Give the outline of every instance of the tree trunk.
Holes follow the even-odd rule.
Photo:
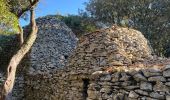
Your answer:
[[[19,25],[18,24],[19,32],[18,36],[19,40],[19,43],[20,47],[21,47],[24,41],[23,32],[23,30],[21,26]]]
[[[36,23],[34,15],[34,10],[32,10],[34,9],[30,10],[31,15],[30,16],[30,20],[31,28],[32,28],[31,32],[26,40],[18,51],[11,59],[7,69],[7,79],[5,81],[3,86],[0,100],[4,100],[8,98],[9,93],[13,92],[12,91],[15,79],[15,77],[17,66],[20,62],[24,56],[31,48],[33,44],[34,43],[37,36],[38,28],[36,25]]]

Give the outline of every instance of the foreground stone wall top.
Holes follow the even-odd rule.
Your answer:
[[[124,68],[126,67],[113,68],[112,72],[105,71],[101,71],[95,72],[91,75],[91,78],[88,86],[87,93],[87,100],[170,100],[170,65],[160,66],[161,68],[154,68],[152,65],[152,68],[137,68],[141,70],[136,70],[134,69],[141,66],[137,65],[139,66],[134,66],[135,68],[130,69],[131,70]],[[158,67],[158,65],[153,65],[156,66]]]

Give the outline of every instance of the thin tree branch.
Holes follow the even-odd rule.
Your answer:
[[[22,26],[18,25],[19,33],[18,35],[19,39],[20,46],[22,46],[22,45],[24,41],[23,35],[23,31]]]
[[[23,9],[20,13],[18,13],[17,17],[20,18],[24,13],[28,11],[33,7],[35,7],[40,0],[33,0],[35,1],[29,0],[30,4],[27,8]]]

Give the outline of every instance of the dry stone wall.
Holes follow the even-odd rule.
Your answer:
[[[16,51],[19,46],[18,41],[17,34],[13,34],[15,35],[0,35],[0,71],[2,72],[6,71],[6,68],[10,59],[12,56]]]
[[[169,78],[170,80],[170,74],[168,74],[170,71],[170,65],[166,65],[165,67],[161,69],[149,68],[144,68],[140,70],[126,70],[126,72],[124,67],[124,71],[116,71],[111,73],[105,72],[103,72],[97,75],[98,76],[97,78],[95,74],[91,76],[94,77],[89,83],[87,93],[88,93],[87,100],[170,100],[170,87],[169,82],[170,84]]]
[[[76,75],[71,75],[69,71],[65,69],[60,69],[54,73],[50,73],[42,75],[43,74],[34,75],[30,75],[26,77],[27,79],[28,80],[24,83],[26,84],[25,90],[25,94],[24,99],[27,100],[84,100],[83,92],[84,88],[83,87],[84,84],[80,77]]]
[[[166,65],[166,66],[160,69],[154,68],[140,68],[136,70],[134,68],[128,69],[119,66],[116,70],[114,67],[112,72],[104,71],[97,71],[89,75],[89,73],[84,74],[78,73],[80,74],[75,74],[71,71],[70,70],[72,69],[61,69],[55,72],[55,73],[40,75],[35,75],[29,76],[27,77],[25,93],[26,93],[24,98],[27,100],[35,100],[33,99],[40,100],[169,100],[170,98],[170,84],[169,86],[170,80],[170,76],[168,75],[170,71],[170,65]]]

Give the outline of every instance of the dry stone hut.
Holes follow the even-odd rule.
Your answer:
[[[70,71],[69,77],[68,79],[72,80],[71,84],[78,83],[83,83],[69,89],[75,88],[73,89],[78,91],[74,93],[73,95],[71,91],[66,95],[70,94],[69,99],[80,98],[77,100],[84,100],[82,99],[93,100],[125,100],[132,99],[136,100],[140,99],[142,100],[157,99],[161,100],[169,99],[170,92],[170,88],[168,84],[170,76],[166,73],[170,71],[169,67],[168,60],[161,58],[155,57],[151,55],[151,49],[148,45],[147,41],[142,34],[138,31],[131,29],[116,27],[115,25],[111,28],[87,34],[80,39],[78,46],[73,55],[71,56],[67,66]],[[79,97],[76,95],[79,94]]]
[[[71,29],[66,26],[65,23],[62,22],[58,20],[57,19],[55,16],[49,15],[51,16],[47,16],[40,18],[36,19],[37,25],[39,29],[37,35],[38,35],[36,40],[30,52],[24,60],[20,67],[18,74],[16,78],[16,81],[13,92],[13,99],[15,100],[19,100],[25,98],[24,95],[25,88],[24,87],[27,80],[26,76],[33,75],[33,77],[36,77],[37,74],[40,74],[51,73],[59,68],[60,68],[64,67],[71,52],[75,49],[77,44],[77,40],[78,40],[75,35],[71,30]],[[39,84],[38,80],[39,81],[44,81],[40,79],[33,82]],[[33,100],[38,100],[36,99],[30,99]]]
[[[75,35],[71,30],[71,29],[66,26],[65,23],[62,22],[58,20],[57,19],[55,16],[45,16],[47,17],[39,18],[36,21],[39,28],[38,35],[36,41],[31,50],[30,55],[30,65],[31,65],[30,69],[34,74],[34,69],[36,73],[37,72],[49,72],[53,71],[57,68],[62,67],[64,67],[68,57],[70,54],[75,48],[78,40]]]
[[[66,66],[51,72],[42,72],[34,74],[34,72],[28,73],[25,77],[25,84],[24,99],[29,100],[129,100],[161,100],[170,99],[170,84],[169,86],[170,78],[170,74],[169,76],[170,68],[167,59],[160,58],[152,56],[150,47],[148,45],[147,41],[142,34],[138,31],[131,29],[123,28],[114,26],[111,28],[101,30],[91,33],[85,35],[79,40],[77,48],[74,51],[69,58]]]
[[[142,34],[138,31],[131,29],[123,28],[115,26],[111,28],[96,31],[96,32],[86,34],[80,38],[77,45],[77,38],[71,31],[63,22],[59,21],[53,16],[47,16],[42,18],[37,19],[37,23],[39,27],[38,37],[34,45],[27,58],[20,68],[18,75],[17,73],[16,81],[12,95],[12,100],[170,100],[170,67],[169,60],[157,57],[151,55],[151,50],[148,45],[147,41]],[[1,74],[0,73],[0,77],[3,78]],[[77,48],[75,50],[76,44]]]

